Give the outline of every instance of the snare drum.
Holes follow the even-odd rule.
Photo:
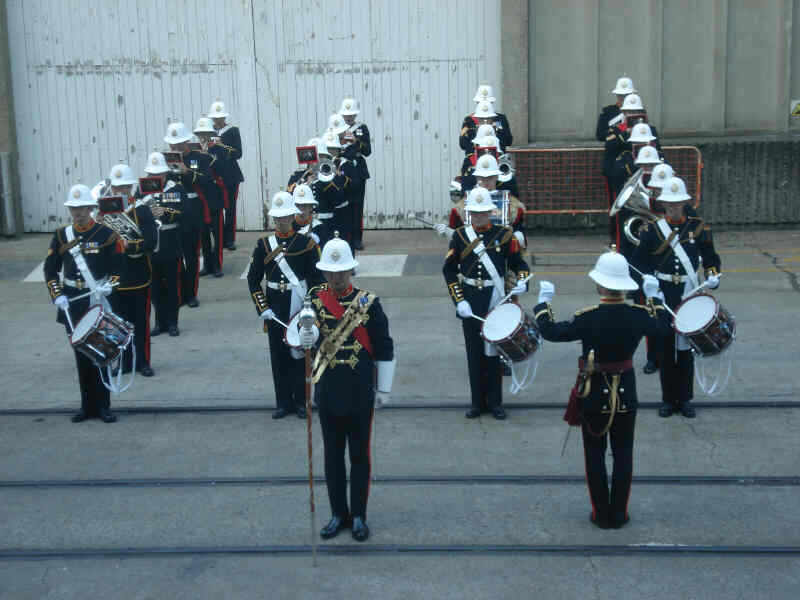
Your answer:
[[[133,337],[134,326],[113,313],[106,311],[99,305],[92,305],[75,326],[69,341],[75,349],[90,358],[95,365],[102,368],[116,359],[125,348],[130,344]]]
[[[735,321],[732,315],[711,296],[706,294],[688,297],[677,308],[673,325],[674,329],[685,338],[694,351],[701,356],[712,356],[720,353],[727,349],[735,338]]]
[[[528,312],[523,310],[519,305],[510,302],[499,305],[489,313],[482,327],[481,334],[484,340],[496,346],[499,351],[513,362],[522,362],[539,349],[540,344],[539,337],[539,332],[534,319]]]

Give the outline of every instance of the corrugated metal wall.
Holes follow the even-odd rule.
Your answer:
[[[154,145],[160,147],[169,116],[193,123],[217,96],[224,100],[243,135],[244,155],[241,165],[247,180],[241,192],[239,223],[250,230],[262,227],[261,202],[285,183],[296,164],[294,147],[325,129],[328,116],[346,94],[353,94],[361,104],[361,116],[373,134],[373,155],[368,161],[372,177],[367,189],[368,227],[419,226],[406,217],[413,210],[440,219],[449,209],[447,184],[460,165],[462,154],[456,143],[462,117],[473,109],[472,96],[479,82],[494,83],[500,105],[499,0],[394,1],[228,0],[7,0],[9,34],[20,161],[21,189],[26,231],[48,231],[66,220],[64,193],[79,176],[89,185],[100,179],[119,158],[127,159],[138,172]],[[475,27],[458,26],[466,13]]]

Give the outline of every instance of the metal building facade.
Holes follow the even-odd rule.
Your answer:
[[[263,201],[285,184],[296,163],[294,148],[325,129],[328,115],[351,93],[361,104],[360,119],[371,129],[373,144],[365,213],[368,227],[416,227],[408,213],[423,213],[433,219],[444,218],[450,206],[446,188],[464,156],[457,143],[461,119],[473,109],[472,96],[479,82],[493,83],[500,108],[500,1],[473,0],[425,2],[418,0],[327,1],[293,0],[7,0],[7,5],[23,211],[26,231],[49,231],[66,222],[65,192],[78,177],[90,186],[103,177],[117,160],[126,159],[139,174],[150,150],[165,147],[162,139],[171,116],[192,124],[218,97],[224,100],[243,137],[244,155],[240,164],[247,180],[240,192],[239,225],[247,229],[261,229]],[[470,14],[471,27],[462,26],[465,14]]]

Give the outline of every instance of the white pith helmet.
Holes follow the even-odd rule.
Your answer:
[[[634,93],[632,93],[626,96],[621,107],[621,110],[644,110],[643,104],[639,95]]]
[[[110,173],[109,178],[112,186],[124,186],[136,184],[137,181],[130,166],[121,163],[113,166]]]
[[[662,202],[678,202],[690,200],[691,196],[687,194],[685,183],[681,178],[673,177],[666,181],[659,196],[658,195],[657,201]]]
[[[67,199],[63,206],[71,207],[92,206],[97,206],[97,201],[92,197],[90,188],[83,184],[76,184],[70,188]]]
[[[482,124],[477,128],[475,136],[472,141],[473,144],[475,144],[477,140],[490,136],[494,136],[496,135],[494,127],[490,124]]]
[[[342,102],[339,114],[345,116],[357,115],[360,112],[357,108],[356,101],[352,98],[345,98]]]
[[[328,130],[338,135],[342,133],[347,130],[349,126],[347,124],[344,120],[341,114],[335,113],[329,117]]]
[[[267,214],[272,217],[283,217],[298,214],[301,212],[295,207],[292,195],[284,191],[280,191],[273,195],[271,206]]]
[[[488,212],[494,210],[495,206],[488,190],[480,186],[476,186],[468,193],[467,200],[465,204],[465,210],[473,212]]]
[[[332,130],[328,130],[325,134],[323,140],[324,144],[329,148],[337,148],[341,149],[342,147],[338,134]]]
[[[619,95],[627,95],[633,93],[637,93],[631,78],[624,76],[618,79],[615,87],[613,91],[612,89],[612,94]]]
[[[609,290],[626,291],[638,290],[639,286],[630,276],[628,262],[622,254],[612,250],[604,253],[598,257],[595,267],[587,274],[591,279],[601,286]]]
[[[651,146],[645,146],[639,149],[637,156],[635,160],[635,165],[651,165],[660,164],[660,160],[657,149]]]
[[[496,117],[497,115],[494,110],[493,103],[488,101],[480,101],[476,106],[473,116],[477,118],[489,118]]]
[[[144,169],[145,172],[149,174],[162,174],[170,171],[170,169],[163,154],[159,152],[154,152],[149,155],[147,163]]]
[[[669,164],[662,162],[654,167],[651,174],[651,177],[648,183],[649,187],[659,188],[663,188],[663,187],[667,181],[675,176],[673,168]]]
[[[216,129],[213,127],[213,123],[210,117],[200,117],[197,121],[193,133],[216,133]]]
[[[652,131],[648,124],[644,123],[638,123],[633,127],[628,141],[636,143],[646,143],[657,139],[652,133]]]
[[[477,147],[488,147],[499,148],[499,139],[494,136],[487,136],[479,139],[475,138],[472,143]]]
[[[488,177],[501,174],[499,168],[497,160],[492,154],[484,154],[477,159],[473,174],[477,177]]]
[[[316,268],[321,271],[336,272],[351,270],[358,266],[358,262],[354,260],[349,244],[344,240],[338,237],[334,237],[325,244],[322,250],[320,261],[316,263]]]
[[[181,122],[177,122],[169,125],[165,136],[163,139],[167,144],[177,144],[189,141],[191,139],[192,135],[185,124]]]
[[[475,95],[473,99],[475,103],[484,101],[489,102],[495,102],[495,98],[492,94],[492,87],[488,85],[482,84],[477,88]]]
[[[313,137],[305,144],[308,146],[312,146],[317,147],[320,141],[320,137]]]
[[[318,203],[314,196],[312,188],[306,184],[298,184],[294,189],[292,193],[293,199],[295,205],[306,204],[318,205]]]
[[[228,117],[229,113],[226,112],[224,102],[217,100],[213,102],[209,110],[208,117],[213,119],[216,118],[221,118]]]

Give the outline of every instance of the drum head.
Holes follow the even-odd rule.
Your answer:
[[[94,327],[103,311],[101,305],[95,305],[90,307],[81,319],[76,324],[70,339],[74,342],[82,340]]]
[[[301,344],[300,343],[298,326],[299,312],[293,316],[289,323],[284,335],[284,340],[287,345],[293,348],[300,348]]]
[[[684,303],[679,306],[675,317],[674,326],[677,331],[681,333],[689,333],[701,330],[710,323],[716,314],[717,310],[717,302],[713,297],[706,295],[701,295],[687,299]]]
[[[505,303],[492,310],[488,315],[482,329],[482,334],[485,340],[492,342],[500,341],[511,336],[522,320],[522,310],[516,303]]]

